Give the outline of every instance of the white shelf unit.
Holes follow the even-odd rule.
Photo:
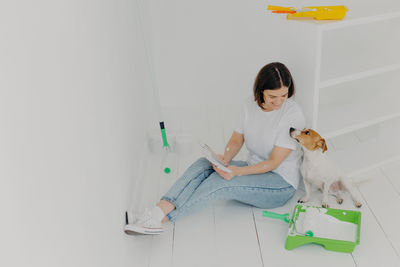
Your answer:
[[[315,129],[326,139],[335,140],[342,140],[347,136],[355,135],[359,144],[349,144],[349,148],[335,151],[333,156],[347,166],[346,171],[352,173],[361,171],[398,158],[400,154],[400,142],[396,137],[400,132],[400,106],[398,102],[400,98],[400,12],[393,12],[367,17],[360,17],[338,21],[325,21],[321,22],[309,21],[282,21],[281,36],[281,61],[287,65],[294,78],[297,90],[295,99],[302,107],[305,113],[308,127]],[[375,136],[366,140],[358,136],[374,128],[380,131],[374,130]],[[392,139],[392,145],[386,143]],[[359,152],[350,153],[352,149]],[[393,131],[384,130],[389,128]]]

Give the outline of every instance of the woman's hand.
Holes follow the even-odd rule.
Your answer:
[[[242,167],[239,167],[231,165],[227,166],[228,169],[232,170],[232,172],[226,172],[218,168],[216,165],[212,164],[213,165],[213,169],[224,179],[226,180],[230,180],[234,177],[238,175],[239,175],[239,169]]]
[[[224,156],[220,154],[217,155],[219,159],[223,162],[226,167],[229,165],[229,161],[225,160]]]
[[[233,165],[229,165],[222,155],[218,154],[218,157],[224,162],[226,167],[231,170],[233,171],[231,172],[226,172],[218,168],[217,167],[216,165],[212,164],[213,168],[220,176],[226,180],[230,180],[234,177],[240,174],[239,169],[242,167],[238,167]]]

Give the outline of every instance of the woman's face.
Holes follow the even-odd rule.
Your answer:
[[[269,111],[276,110],[280,109],[285,100],[288,98],[288,87],[281,87],[280,89],[270,90],[264,90],[263,92],[264,98],[264,102],[263,106],[265,111]]]

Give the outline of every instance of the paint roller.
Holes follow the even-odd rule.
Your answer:
[[[147,36],[145,29],[142,7],[141,8],[140,0],[136,0],[138,17],[139,17],[139,24],[140,28],[143,38],[148,63],[149,71],[151,75],[152,86],[154,94],[155,101],[156,111],[158,117],[162,140],[164,153],[163,164],[163,169],[164,173],[169,174],[171,170],[170,166],[166,166],[168,159],[168,152],[171,152],[171,148],[168,142],[165,126],[161,109],[158,86],[157,84],[156,77],[152,63],[152,58]]]

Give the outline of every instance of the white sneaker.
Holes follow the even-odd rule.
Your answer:
[[[161,221],[158,220],[153,218],[150,211],[146,210],[144,214],[135,220],[131,222],[132,221],[128,221],[128,224],[126,224],[124,229],[125,233],[130,234],[140,233],[141,234],[160,234],[164,232],[164,230],[162,226]],[[128,218],[131,217],[131,218],[134,216],[128,216]]]

